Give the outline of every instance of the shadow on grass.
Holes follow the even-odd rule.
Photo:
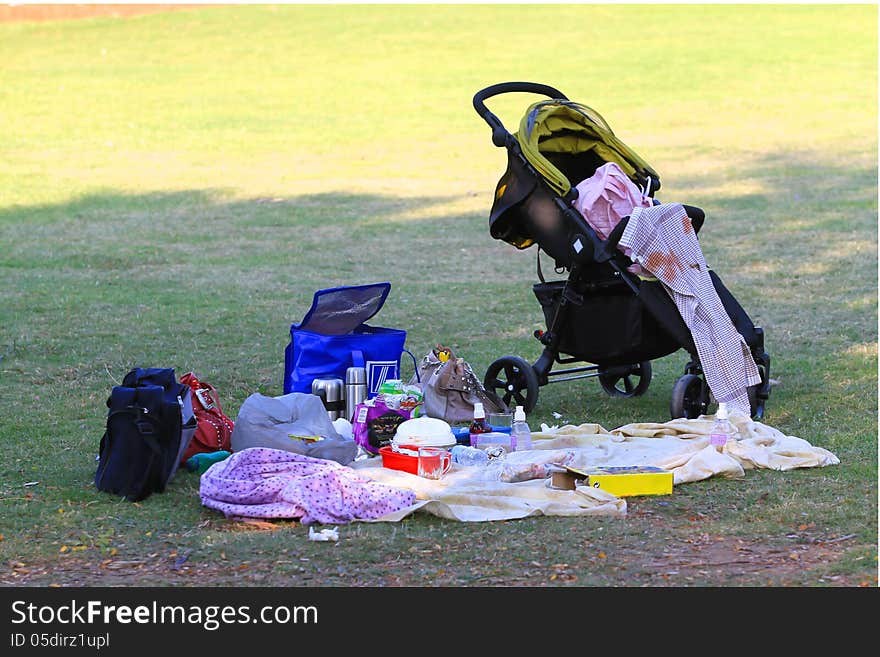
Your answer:
[[[224,325],[237,333],[205,347],[245,349],[249,333],[264,334],[302,316],[316,289],[388,279],[395,290],[382,312],[382,323],[406,328],[416,346],[446,341],[465,349],[478,372],[499,356],[513,352],[533,360],[541,349],[530,333],[544,321],[530,288],[534,281],[534,249],[522,252],[489,237],[487,216],[492,190],[485,190],[485,211],[451,211],[463,198],[443,195],[403,196],[338,192],[282,197],[239,199],[220,189],[143,193],[96,192],[61,204],[0,209],[0,264],[12,285],[0,288],[12,321],[3,323],[6,345],[24,334],[50,354],[69,352],[60,328],[76,338],[84,362],[100,353],[108,334],[130,327],[117,318],[137,316],[143,333],[193,344],[202,339],[185,326]],[[866,347],[877,343],[877,237],[877,167],[832,163],[814,153],[798,151],[757,157],[735,176],[766,192],[744,194],[695,192],[695,198],[671,199],[658,194],[661,201],[699,202],[709,215],[701,237],[708,259],[755,322],[764,327],[774,368],[790,378],[826,376],[836,390],[841,371],[860,385],[876,371],[876,359]],[[710,188],[712,182],[693,177],[675,181],[676,188]],[[104,317],[109,330],[92,333],[82,326],[96,317]],[[212,291],[181,298],[179,287]],[[876,389],[865,391],[866,403],[876,399]]]

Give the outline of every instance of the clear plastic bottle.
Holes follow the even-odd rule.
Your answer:
[[[463,445],[456,445],[451,448],[452,462],[467,466],[474,465],[484,466],[488,463],[489,457],[487,453],[479,448]]]
[[[715,419],[710,432],[710,444],[714,446],[720,453],[723,449],[725,444],[730,440],[735,439],[736,429],[731,423],[728,418],[728,410],[725,402],[719,402],[718,408],[715,415]]]
[[[526,451],[532,449],[531,430],[526,420],[526,416],[523,406],[516,406],[513,423],[511,430],[511,434],[514,451]]]
[[[492,431],[491,427],[488,423],[483,405],[480,401],[474,404],[474,418],[469,427],[470,445],[475,447],[476,445],[475,435],[486,433],[490,433]]]

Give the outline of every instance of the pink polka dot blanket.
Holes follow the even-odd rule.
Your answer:
[[[304,524],[320,523],[339,524],[353,521],[374,519],[412,506],[415,502],[415,492],[379,483],[352,469],[333,461],[270,448],[248,448],[233,454],[226,459],[211,466],[200,478],[200,495],[203,506],[222,512],[228,517],[273,518],[298,519]]]

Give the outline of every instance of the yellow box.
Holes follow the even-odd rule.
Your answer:
[[[582,470],[564,466],[566,471],[575,479],[584,481],[584,485],[588,485],[605,491],[619,497],[649,495],[667,495],[673,492],[673,472],[653,466],[600,466],[588,469]]]

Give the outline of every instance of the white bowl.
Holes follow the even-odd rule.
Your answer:
[[[394,438],[392,442],[400,446],[406,445],[419,446],[446,447],[454,446],[457,442],[449,424],[441,419],[426,417],[419,417],[402,422],[398,427]]]

